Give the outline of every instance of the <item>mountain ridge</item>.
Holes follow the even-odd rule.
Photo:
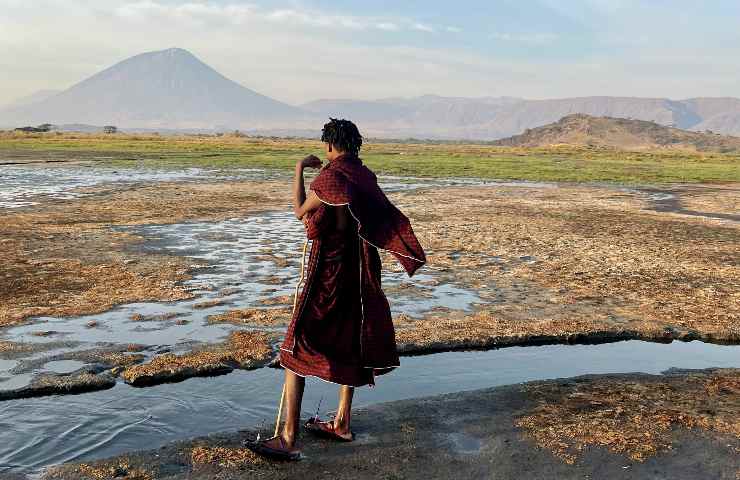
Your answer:
[[[301,105],[313,112],[331,116],[346,116],[364,124],[366,129],[378,136],[394,136],[401,139],[406,133],[412,136],[421,131],[433,138],[491,140],[503,138],[523,132],[526,128],[533,128],[554,122],[567,115],[575,113],[652,121],[667,126],[674,126],[685,129],[704,130],[708,129],[725,134],[740,134],[740,99],[703,97],[683,100],[659,98],[598,96],[534,100],[500,97],[465,98],[455,97],[424,96],[411,99],[367,101],[337,100],[320,100]]]
[[[302,132],[309,130],[319,131],[328,116],[349,118],[355,121],[366,136],[380,138],[423,138],[443,140],[491,141],[516,135],[526,130],[553,123],[570,114],[581,113],[593,116],[644,120],[682,129],[740,135],[740,97],[698,97],[681,100],[653,97],[596,96],[531,100],[506,96],[463,97],[428,94],[416,97],[391,97],[375,100],[321,99],[294,106],[270,98],[229,79],[183,48],[170,49],[139,54],[117,63],[56,94],[43,94],[35,101],[26,101],[0,109],[0,125],[11,126],[46,123],[62,124],[115,125],[123,129],[204,130],[219,131],[230,130]]]

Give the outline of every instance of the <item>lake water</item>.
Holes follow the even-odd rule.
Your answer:
[[[101,458],[133,450],[155,448],[170,441],[265,424],[267,431],[274,418],[281,388],[282,370],[265,368],[254,371],[240,371],[222,377],[190,379],[184,382],[139,389],[120,384],[110,390],[63,397],[48,397],[0,402],[0,428],[4,433],[0,448],[0,471],[33,472],[45,466],[68,461]],[[656,374],[670,368],[740,367],[740,347],[712,345],[699,342],[662,344],[637,341],[627,341],[602,345],[561,345],[530,347],[513,347],[490,351],[454,352],[403,358],[399,369],[377,379],[377,387],[358,389],[355,402],[357,407],[376,403],[518,383],[532,380],[558,378],[586,374],[640,372]],[[321,399],[324,414],[336,405],[336,386],[309,378],[303,404],[304,417],[312,415]]]

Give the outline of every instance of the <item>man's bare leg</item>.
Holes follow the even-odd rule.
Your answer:
[[[286,369],[285,374],[284,424],[280,437],[266,442],[268,446],[279,449],[286,447],[290,450],[296,450],[296,443],[298,435],[301,407],[305,384],[306,379]],[[282,446],[280,440],[282,438]]]
[[[341,386],[339,390],[339,406],[334,421],[334,431],[341,435],[350,435],[351,410],[354,391],[354,387],[345,386]]]

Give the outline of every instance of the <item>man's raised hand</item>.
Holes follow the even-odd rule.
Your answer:
[[[301,168],[319,168],[322,166],[322,162],[317,156],[313,155],[307,155],[304,159],[300,161]]]

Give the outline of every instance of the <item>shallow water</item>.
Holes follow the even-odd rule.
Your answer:
[[[174,182],[253,180],[289,179],[289,172],[273,169],[251,168],[217,169],[197,168],[164,169],[160,168],[87,166],[83,165],[33,165],[13,166],[0,166],[0,208],[18,208],[37,204],[49,200],[64,200],[85,197],[84,188],[108,184],[129,185],[137,183]],[[493,184],[505,186],[543,187],[556,185],[537,182],[499,182],[465,178],[440,179],[392,176],[380,176],[380,182],[386,192],[434,186],[441,187]],[[310,178],[314,172],[308,172]]]
[[[0,403],[0,428],[6,433],[0,446],[0,469],[29,472],[44,466],[68,461],[101,458],[133,450],[155,448],[167,442],[222,431],[232,431],[240,427],[268,426],[273,420],[281,386],[282,372],[273,368],[240,372],[220,377],[190,379],[184,382],[140,389],[119,385],[111,390],[72,396],[16,400]],[[740,367],[740,348],[707,344],[699,342],[662,344],[635,341],[600,345],[565,345],[530,347],[516,347],[480,352],[453,352],[402,358],[400,369],[377,379],[377,387],[357,389],[355,405],[360,406],[395,400],[484,388],[527,381],[590,374],[637,372],[657,374],[671,367],[685,368]],[[336,386],[309,378],[304,399],[304,416],[312,415],[321,398],[324,413],[335,406]],[[448,439],[465,451],[473,448],[464,438]]]
[[[184,286],[197,297],[188,300],[173,302],[141,302],[122,305],[103,313],[65,318],[39,317],[24,325],[5,330],[0,337],[4,340],[29,343],[47,343],[62,340],[76,342],[75,346],[35,355],[30,358],[47,357],[66,352],[85,350],[105,344],[140,344],[149,348],[143,354],[151,355],[165,347],[175,352],[188,349],[193,342],[214,342],[223,339],[239,326],[209,323],[208,317],[236,309],[255,307],[267,308],[260,302],[277,297],[292,295],[299,277],[300,257],[305,234],[303,225],[288,212],[275,212],[244,218],[236,218],[214,223],[201,222],[116,228],[149,239],[141,248],[152,253],[167,253],[187,256],[201,266]],[[444,307],[464,311],[480,300],[475,293],[459,286],[436,283],[433,271],[415,276],[412,288],[396,288],[389,296],[394,314],[404,313],[415,317],[434,308]],[[383,276],[384,285],[391,289],[402,284],[409,285],[405,273],[386,271]],[[0,383],[0,390],[10,388],[11,383]],[[38,335],[50,331],[55,333]]]
[[[18,362],[14,360],[6,360],[0,359],[0,374],[2,373],[10,370],[16,366]]]
[[[61,360],[55,361],[48,362],[44,365],[42,369],[44,372],[48,372],[62,374],[67,374],[75,371],[85,366],[85,362],[78,361],[74,360]]]
[[[18,389],[28,386],[31,382],[34,376],[33,374],[26,373],[22,374],[18,374],[2,377],[0,377],[0,388],[7,390],[11,390]]]
[[[197,168],[184,168],[174,169],[139,167],[123,167],[117,168],[101,166],[70,165],[50,166],[0,166],[0,208],[15,208],[38,204],[50,200],[65,200],[86,197],[85,187],[114,184],[125,186],[140,183],[254,180],[259,181],[289,178],[285,172],[273,169],[251,168],[219,169]]]
[[[51,199],[62,200],[82,197],[83,193],[75,190],[82,188],[111,183],[129,184],[139,182],[179,181],[203,178],[206,174],[205,169],[193,168],[170,171],[147,169],[117,169],[100,167],[68,166],[60,167],[2,166],[0,170],[0,208],[14,208],[36,204],[42,199]]]

